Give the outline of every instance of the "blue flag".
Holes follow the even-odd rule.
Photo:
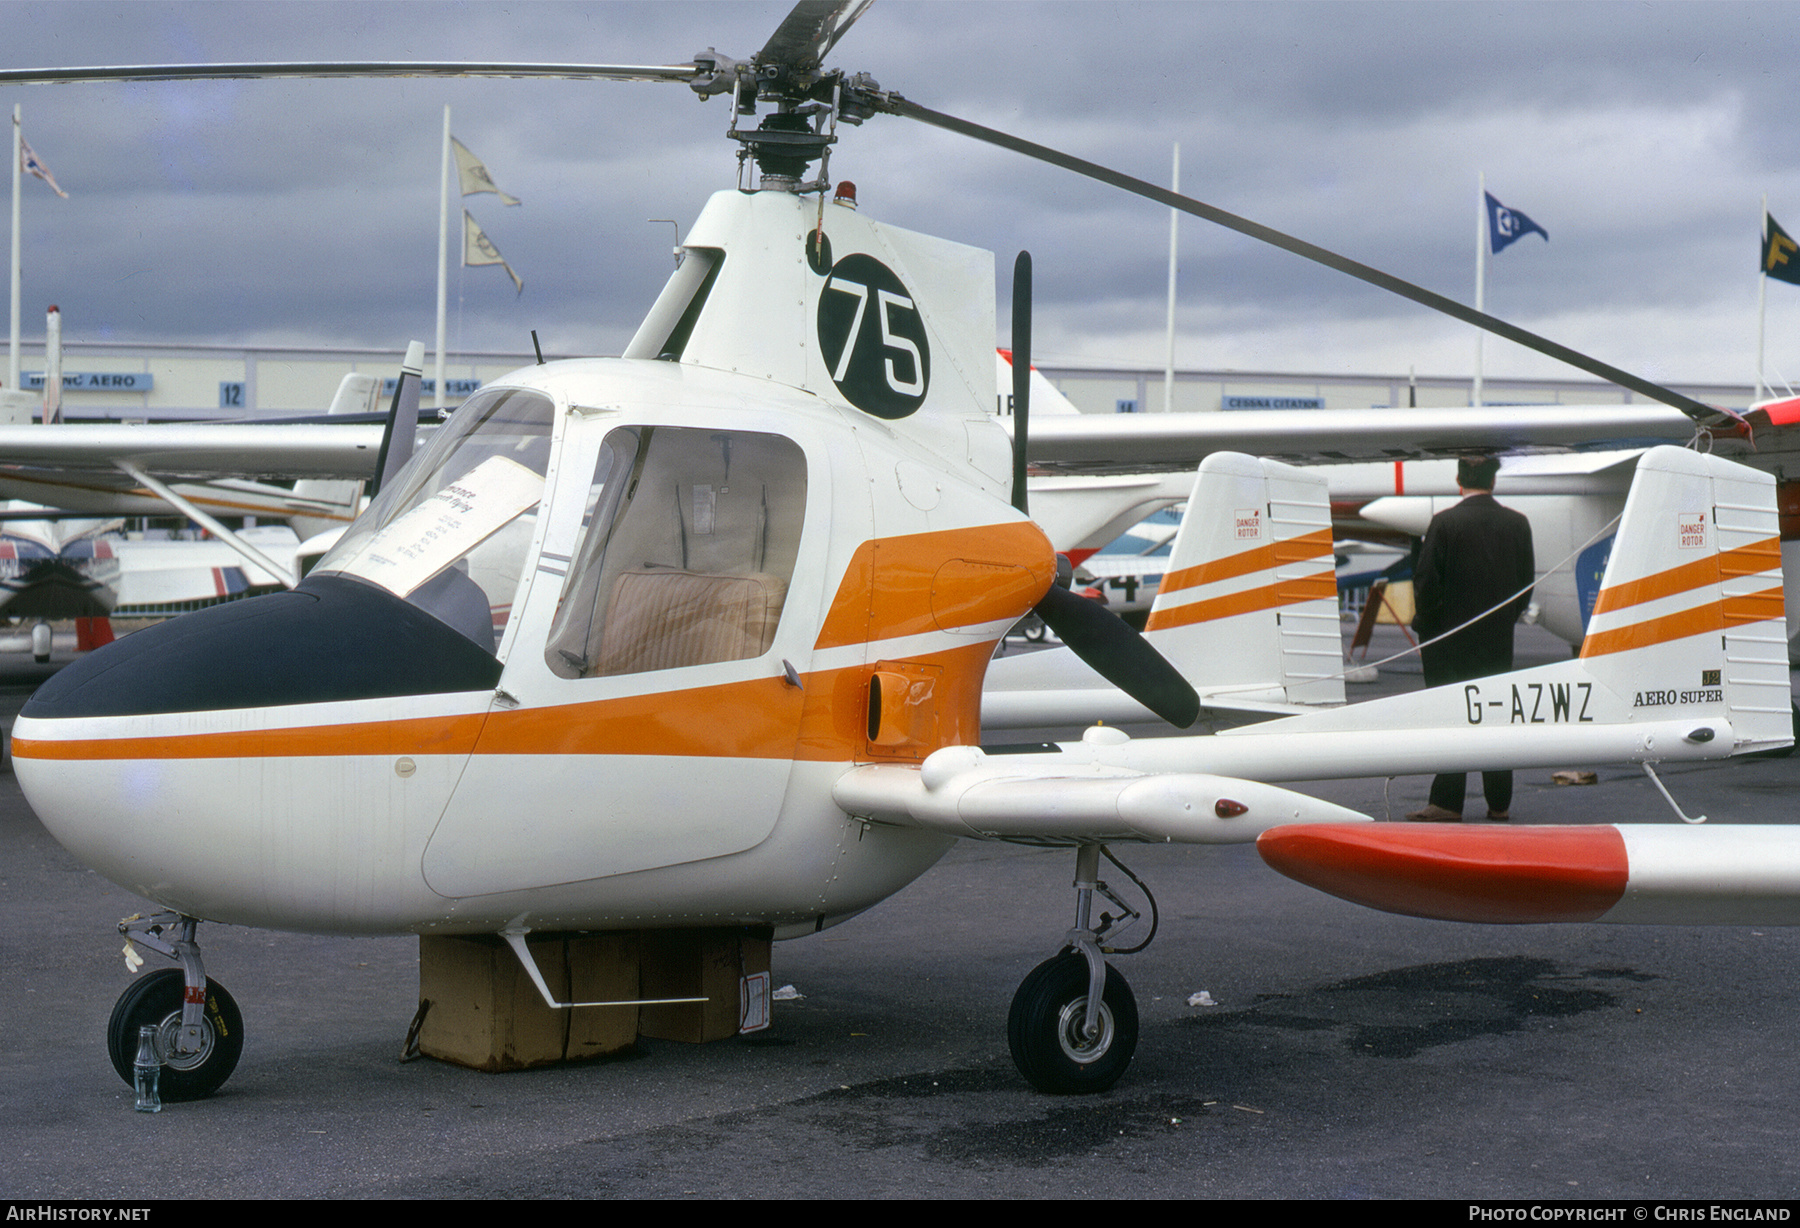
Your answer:
[[[1497,254],[1510,244],[1530,233],[1536,232],[1548,241],[1547,231],[1521,212],[1506,207],[1490,194],[1484,192],[1489,222],[1489,229],[1492,253]]]

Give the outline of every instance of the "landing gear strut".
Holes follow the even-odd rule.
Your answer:
[[[1068,933],[1063,951],[1032,970],[1014,995],[1008,1019],[1008,1042],[1016,1068],[1036,1090],[1049,1094],[1097,1093],[1107,1090],[1123,1075],[1131,1060],[1138,1037],[1138,1015],[1134,997],[1123,976],[1104,960],[1098,937],[1113,921],[1104,914],[1100,931],[1090,925],[1092,898],[1096,889],[1124,907],[1098,879],[1098,861],[1102,846],[1087,843],[1078,848],[1076,881],[1077,899],[1076,925]]]
[[[206,976],[195,937],[196,919],[165,912],[149,918],[135,917],[122,922],[119,929],[129,938],[128,950],[140,944],[182,962],[182,969],[163,969],[135,979],[116,1003],[107,1027],[108,1054],[117,1072],[128,1085],[134,1083],[134,1062],[141,1025],[155,1027],[157,1050],[164,1063],[159,1092],[165,1103],[202,1099],[217,1090],[236,1068],[244,1042],[242,1017],[229,992]]]

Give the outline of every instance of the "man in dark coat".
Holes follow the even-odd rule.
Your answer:
[[[1531,531],[1526,517],[1495,502],[1492,492],[1499,463],[1494,458],[1463,458],[1458,465],[1458,484],[1464,499],[1431,519],[1414,572],[1415,614],[1413,625],[1422,643],[1444,633],[1497,606],[1501,607],[1479,621],[1421,650],[1425,684],[1434,687],[1505,673],[1513,668],[1513,626],[1528,604],[1535,575]],[[1435,777],[1426,809],[1407,815],[1413,821],[1461,821],[1467,781],[1466,772]],[[1482,773],[1489,820],[1508,820],[1512,789],[1511,771]]]

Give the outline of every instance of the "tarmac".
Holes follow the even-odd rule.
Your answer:
[[[1162,927],[1147,952],[1116,960],[1136,991],[1143,1026],[1134,1065],[1112,1092],[1082,1099],[1038,1096],[1014,1072],[1004,1039],[1007,1006],[1021,977],[1056,950],[1072,916],[1071,852],[965,842],[909,890],[847,924],[774,950],[774,983],[797,988],[764,1034],[703,1046],[644,1041],[626,1057],[501,1076],[397,1057],[418,996],[415,940],[319,938],[207,924],[201,932],[209,970],[240,1003],[248,1040],[238,1071],[215,1098],[141,1115],[105,1056],[104,1023],[127,980],[114,923],[145,904],[82,867],[43,832],[9,773],[0,777],[0,1076],[0,1199],[794,1197],[1277,1197],[1507,1199],[1787,1199],[1800,1192],[1800,1108],[1790,1084],[1798,1053],[1792,974],[1800,935],[1787,929],[1460,925],[1389,916],[1332,899],[1274,874],[1249,847],[1120,847],[1117,852],[1155,891]],[[1729,823],[1791,823],[1800,757],[1677,768],[1663,774],[1683,808]],[[1519,774],[1515,823],[1676,822],[1639,769],[1574,763],[1599,770],[1595,787],[1554,788],[1546,771]],[[1307,790],[1383,818],[1423,803],[1427,779],[1330,782]],[[38,676],[25,664],[0,679],[0,722],[9,722]],[[1417,669],[1400,663],[1351,698],[1418,687]],[[1521,630],[1521,666],[1567,652],[1541,631]]]

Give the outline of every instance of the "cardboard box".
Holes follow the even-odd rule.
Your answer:
[[[571,996],[568,1000],[580,1002],[612,1002],[636,1000],[639,996],[640,936],[635,932],[572,934],[566,944]],[[634,1045],[638,1033],[640,1008],[634,1005],[575,1008],[570,1010],[565,1055],[570,1061],[613,1054]]]
[[[740,979],[765,974],[760,984],[766,989],[770,967],[770,938],[737,927],[725,928],[648,931],[642,933],[641,983],[643,999],[703,997],[705,1002],[641,1007],[639,1034],[653,1038],[699,1043],[738,1035],[743,1018]],[[768,1018],[766,1004],[751,1013],[752,1021]]]
[[[644,998],[701,998],[705,1001],[647,1007],[620,1005],[559,1009],[548,1007],[509,945],[497,936],[420,936],[420,998],[432,1002],[420,1029],[419,1048],[424,1055],[483,1071],[518,1070],[602,1056],[630,1047],[639,1035],[694,1043],[722,1039],[769,1025],[770,936],[736,927],[681,930],[529,935],[527,946],[557,1001],[624,1002]]]
[[[507,943],[492,935],[447,937],[422,935],[420,939],[420,998],[431,1003],[419,1032],[419,1049],[425,1055],[483,1071],[514,1070],[550,1064],[563,1060],[568,1027],[567,1012],[549,1009]],[[566,995],[568,981],[561,936],[541,937],[533,935],[527,942],[553,993]]]
[[[548,1006],[505,940],[491,935],[448,937],[426,935],[420,938],[420,998],[432,1002],[420,1030],[419,1049],[426,1056],[489,1072],[523,1069],[601,1056],[627,1048],[636,1041],[638,1008],[631,1005],[556,1010]],[[559,1001],[630,1001],[638,996],[638,941],[635,933],[529,935],[526,944],[552,992]]]

